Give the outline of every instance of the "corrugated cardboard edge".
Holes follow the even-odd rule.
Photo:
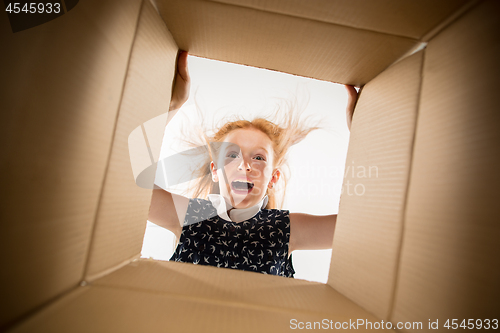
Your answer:
[[[117,265],[102,271],[93,275],[87,275],[86,279],[83,279],[80,284],[82,286],[86,285],[111,273],[118,270],[123,267],[139,259],[141,255],[142,254],[137,254],[130,258],[125,260]]]
[[[460,8],[437,26],[425,34],[421,39],[423,42],[427,42],[435,36],[445,29],[462,16],[468,12],[474,7],[484,0],[472,0],[467,3]]]
[[[406,53],[385,69],[384,71],[405,59],[410,56],[426,48],[429,41],[434,37],[444,30],[454,22],[471,10],[483,0],[471,0],[456,11],[438,25],[425,34],[420,40],[420,44],[416,45]]]

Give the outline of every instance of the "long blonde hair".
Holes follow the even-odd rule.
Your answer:
[[[290,147],[300,142],[313,130],[320,129],[319,120],[312,124],[311,117],[301,117],[302,108],[297,108],[297,100],[280,100],[285,103],[279,104],[273,113],[275,115],[271,117],[257,117],[250,121],[236,117],[227,122],[217,130],[213,131],[213,135],[206,135],[207,130],[201,129],[201,137],[205,144],[206,153],[206,157],[201,167],[195,171],[195,176],[197,180],[188,192],[190,197],[201,198],[207,199],[208,194],[220,194],[219,183],[212,182],[210,163],[217,160],[216,144],[222,142],[231,131],[238,129],[246,129],[253,128],[261,131],[269,137],[273,144],[274,162],[273,169],[279,168],[281,172],[283,181],[279,190],[284,192],[278,201],[276,187],[271,189],[267,188],[266,193],[269,199],[265,209],[281,208],[284,200],[284,196],[286,192],[286,187],[289,176],[285,170],[287,162],[287,153]],[[191,140],[183,140],[191,146],[200,146]]]

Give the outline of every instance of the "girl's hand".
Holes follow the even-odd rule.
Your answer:
[[[348,101],[346,109],[346,113],[347,125],[350,131],[350,129],[353,115],[355,107],[358,97],[358,93],[353,85],[345,85],[345,87],[348,93]]]
[[[177,65],[177,69],[175,78],[174,83],[174,87],[169,108],[169,111],[177,110],[186,102],[189,96],[190,88],[190,76],[189,76],[187,60],[188,52],[184,51],[181,51],[178,58]]]

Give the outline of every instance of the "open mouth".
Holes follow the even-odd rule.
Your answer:
[[[244,193],[248,193],[253,189],[254,185],[254,183],[248,181],[242,180],[236,180],[231,182],[231,186],[234,192],[235,191],[237,193],[239,192]]]

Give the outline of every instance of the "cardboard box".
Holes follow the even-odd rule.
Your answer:
[[[6,14],[1,19],[2,108],[1,155],[2,187],[2,230],[0,240],[2,252],[0,328],[14,332],[245,332],[286,331],[296,329],[370,329],[387,329],[389,322],[395,331],[418,331],[433,328],[447,332],[446,323],[476,325],[477,318],[493,327],[500,311],[500,265],[498,209],[500,180],[500,118],[495,91],[500,74],[499,1],[433,0],[408,1],[246,0],[141,0],[114,1],[86,0],[55,20],[12,34]],[[152,191],[136,186],[129,161],[128,135],[139,125],[167,111],[178,49],[188,50],[190,54],[342,83],[365,85],[354,115],[347,165],[378,166],[378,177],[358,178],[349,174],[345,181],[363,182],[367,192],[362,197],[342,195],[328,284],[324,284],[211,267],[139,259]],[[162,135],[150,135],[148,142],[157,159]]]

